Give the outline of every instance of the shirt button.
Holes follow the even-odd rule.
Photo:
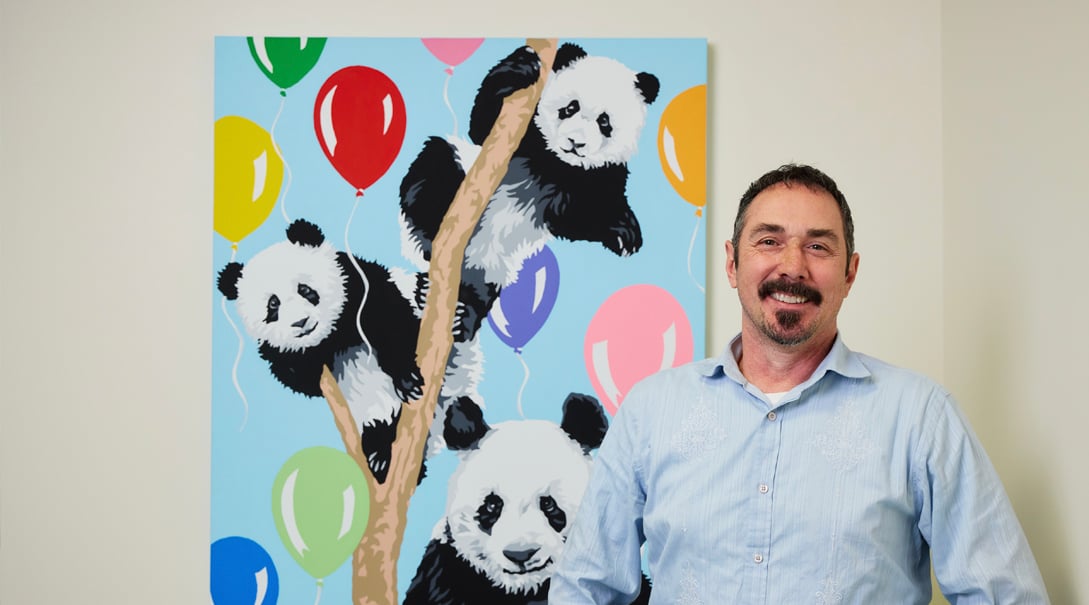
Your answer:
[[[767,494],[769,491],[769,487],[766,483],[763,483],[759,484],[759,492],[762,494]]]
[[[762,554],[758,553],[754,554],[753,559],[754,563],[759,564],[763,562],[764,558]]]
[[[772,411],[767,414],[767,419],[770,421],[775,421],[777,417],[777,414],[773,411]]]

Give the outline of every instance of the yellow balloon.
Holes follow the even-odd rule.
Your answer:
[[[667,105],[660,119],[658,138],[658,151],[664,173],[671,184],[684,200],[700,208],[706,204],[706,160],[707,98],[706,85],[698,85],[681,92]]]
[[[238,116],[225,116],[216,121],[214,137],[214,230],[232,243],[237,244],[265,221],[271,212],[279,195],[283,179],[283,163],[272,142],[271,136],[261,127],[248,119]]]

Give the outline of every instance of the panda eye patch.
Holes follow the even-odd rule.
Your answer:
[[[278,321],[278,312],[280,305],[280,300],[276,294],[270,296],[267,303],[267,311],[265,319],[265,323],[272,323]]]
[[[539,501],[539,507],[546,517],[551,527],[558,532],[566,527],[566,514],[558,505],[554,498],[550,496],[542,496]]]
[[[297,289],[297,293],[313,305],[317,306],[321,298],[316,291],[304,283],[300,283]]]
[[[490,493],[483,501],[477,511],[476,518],[478,524],[482,531],[490,534],[490,530],[498,520],[502,512],[503,506],[503,500],[494,493]]]
[[[613,130],[609,115],[606,113],[601,113],[597,119],[597,124],[602,135],[606,137],[610,137]]]
[[[567,119],[578,113],[581,108],[577,99],[571,101],[564,107],[559,110],[559,119]]]

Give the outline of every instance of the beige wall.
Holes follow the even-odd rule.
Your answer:
[[[6,322],[0,333],[0,603],[189,604],[207,602],[211,260],[212,40],[216,34],[697,36],[711,42],[711,195],[708,214],[711,273],[718,279],[738,194],[756,174],[787,160],[814,163],[838,178],[856,211],[861,278],[845,308],[841,327],[850,346],[925,372],[946,383],[963,403],[1009,488],[1057,604],[1089,601],[1089,528],[1085,519],[1087,441],[1074,433],[1087,425],[1086,396],[1074,380],[1088,370],[1084,233],[1089,211],[1081,176],[1087,172],[1089,17],[1081,0],[1035,9],[975,0],[876,3],[862,0],[819,3],[674,0],[668,3],[559,1],[534,6],[467,0],[460,3],[248,0],[157,3],[134,0],[103,2],[1,0],[0,9],[0,315]],[[734,295],[720,278],[711,284],[709,344],[719,351],[739,325]]]
[[[1085,278],[1088,258],[1089,196],[1085,178],[1089,173],[1089,3],[1079,0],[1034,3],[976,0],[943,4],[944,215],[945,381],[960,399],[1000,471],[1038,558],[1054,604],[1089,603],[1089,517],[1085,514],[1089,494],[1089,438],[1089,395],[1084,385],[1089,368],[1089,282]]]

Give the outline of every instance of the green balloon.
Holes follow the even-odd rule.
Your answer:
[[[357,547],[366,529],[370,506],[370,496],[363,472],[353,459],[342,451],[328,447],[318,446],[303,449],[291,456],[276,475],[272,491],[272,512],[281,541],[296,561],[309,575],[319,580],[328,576],[343,564]]]
[[[248,37],[247,41],[251,55],[262,72],[275,84],[285,90],[296,84],[313,68],[321,54],[327,39],[317,37],[307,38],[275,37]]]

